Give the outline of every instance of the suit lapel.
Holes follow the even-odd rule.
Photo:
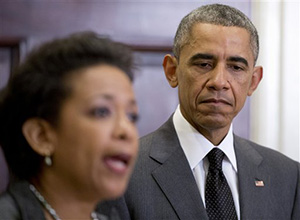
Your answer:
[[[263,160],[262,156],[253,148],[249,142],[234,135],[235,141],[234,145],[236,153],[238,169],[239,191],[240,209],[241,215],[241,219],[251,219],[259,217],[264,216],[264,208],[263,201],[268,197],[269,189],[269,178],[268,174],[263,174],[261,170],[260,171],[260,166]]]
[[[179,143],[173,124],[171,117],[165,125],[160,130],[161,135],[159,135],[153,143],[151,150],[150,157],[162,164],[151,173],[153,177],[165,195],[180,219],[208,219],[197,185],[184,153]]]

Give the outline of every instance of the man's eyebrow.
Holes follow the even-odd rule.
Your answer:
[[[198,59],[202,59],[211,60],[215,59],[215,56],[211,54],[202,53],[198,53],[194,55],[189,59],[189,63],[191,63],[196,60]],[[227,59],[227,61],[235,62],[239,62],[245,64],[247,66],[249,65],[247,60],[245,58],[238,56],[232,56]]]
[[[194,55],[189,59],[189,63],[191,63],[196,60],[198,59],[202,59],[211,60],[215,58],[214,56],[210,54],[198,53]]]
[[[233,62],[239,62],[245,64],[248,68],[248,62],[245,58],[238,56],[232,56],[234,57],[230,57],[226,60]]]

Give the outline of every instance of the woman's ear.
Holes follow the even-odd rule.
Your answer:
[[[178,82],[176,73],[177,65],[177,59],[173,56],[169,54],[167,54],[164,58],[163,62],[163,66],[165,74],[166,77],[171,87],[175,88],[176,86],[177,88]]]
[[[42,156],[48,156],[52,155],[55,149],[53,128],[51,126],[48,122],[42,119],[38,118],[31,118],[26,121],[25,122],[22,127],[22,131],[24,136],[31,147],[35,152]]]

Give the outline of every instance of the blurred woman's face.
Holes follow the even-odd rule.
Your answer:
[[[54,143],[55,149],[52,156],[53,164],[49,170],[57,183],[67,187],[71,190],[76,190],[78,194],[82,193],[86,197],[90,195],[96,196],[100,199],[111,199],[120,196],[125,190],[136,159],[138,147],[138,135],[136,125],[138,110],[132,85],[127,75],[122,71],[116,67],[108,65],[99,65],[84,69],[80,74],[73,74],[68,83],[71,88],[71,95],[63,104],[60,113],[58,126],[54,128]]]

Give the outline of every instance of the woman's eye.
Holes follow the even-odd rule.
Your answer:
[[[136,123],[138,121],[139,117],[140,116],[136,113],[128,113],[127,115],[129,119],[132,123]]]
[[[109,108],[105,107],[100,107],[92,109],[91,114],[92,115],[96,117],[104,118],[105,117],[109,116],[111,112]]]

